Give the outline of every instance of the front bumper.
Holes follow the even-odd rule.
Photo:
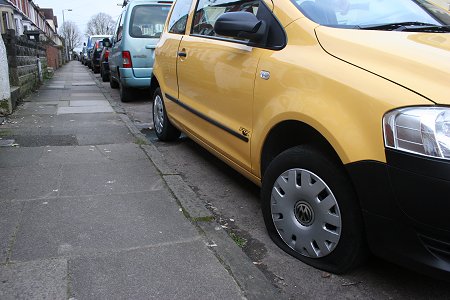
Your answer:
[[[387,163],[368,161],[354,163],[347,166],[350,175],[360,200],[363,212],[368,242],[373,253],[390,261],[429,275],[435,276],[450,281],[450,162],[387,149],[386,153]]]

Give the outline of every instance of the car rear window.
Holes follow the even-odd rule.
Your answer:
[[[163,30],[165,21],[167,16],[170,9],[170,5],[139,5],[134,7],[132,13],[130,22],[129,33],[131,37],[138,38],[159,38]]]

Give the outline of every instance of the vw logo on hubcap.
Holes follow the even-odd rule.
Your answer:
[[[314,219],[314,212],[310,205],[306,202],[302,201],[300,201],[295,204],[294,211],[295,216],[297,220],[301,225],[305,226],[309,226],[313,223]]]

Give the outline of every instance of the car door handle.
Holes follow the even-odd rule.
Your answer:
[[[156,45],[146,45],[145,48],[148,49],[155,49],[156,47]]]
[[[178,52],[177,51],[177,55],[180,57],[186,57],[187,55],[187,53],[185,52],[180,52],[182,51]]]

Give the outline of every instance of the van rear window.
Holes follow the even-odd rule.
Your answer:
[[[131,37],[138,38],[158,38],[160,37],[164,27],[165,21],[170,9],[170,5],[139,5],[134,7],[132,12],[129,29],[129,33]]]

